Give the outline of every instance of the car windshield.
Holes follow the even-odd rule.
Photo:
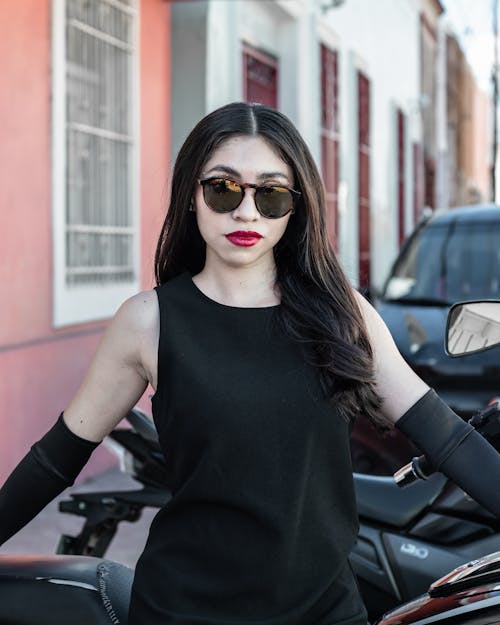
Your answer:
[[[424,304],[432,302],[446,304],[461,300],[498,298],[500,294],[500,222],[471,222],[467,223],[456,221],[432,224],[416,233],[405,250],[396,263],[383,295],[385,300],[401,300]]]

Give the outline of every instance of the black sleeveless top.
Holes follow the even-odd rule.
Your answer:
[[[324,398],[316,370],[305,363],[299,347],[285,336],[276,322],[279,305],[265,308],[241,308],[222,305],[205,296],[186,273],[157,288],[160,314],[160,333],[158,357],[158,387],[152,402],[154,419],[167,462],[172,498],[153,520],[146,547],[137,564],[130,611],[130,625],[356,625],[366,625],[366,616],[347,557],[356,536],[357,524],[349,448],[349,426]]]

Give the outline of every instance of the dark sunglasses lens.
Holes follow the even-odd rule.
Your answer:
[[[232,211],[241,203],[243,195],[241,187],[237,184],[231,181],[222,179],[214,179],[207,182],[203,185],[204,198],[207,205],[213,210],[217,212],[223,213]]]
[[[293,208],[293,199],[291,191],[284,187],[261,187],[256,190],[255,200],[258,209],[262,215],[268,218],[279,218],[289,213]]]

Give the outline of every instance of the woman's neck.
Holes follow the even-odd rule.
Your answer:
[[[259,307],[276,305],[280,303],[279,294],[275,288],[276,270],[274,265],[264,271],[260,268],[248,267],[221,267],[213,268],[207,263],[203,270],[193,278],[194,283],[205,295],[218,302],[229,306],[246,307]]]

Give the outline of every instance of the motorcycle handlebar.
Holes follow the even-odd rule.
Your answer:
[[[426,457],[423,455],[418,457],[414,457],[412,461],[397,471],[393,476],[396,483],[400,488],[404,488],[420,480],[426,480],[434,472],[434,468]]]

